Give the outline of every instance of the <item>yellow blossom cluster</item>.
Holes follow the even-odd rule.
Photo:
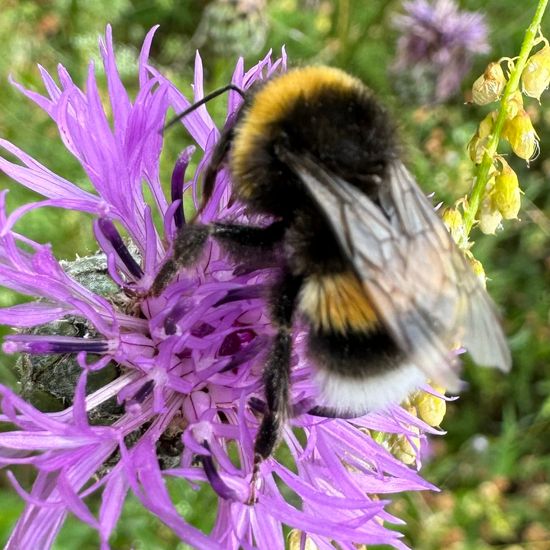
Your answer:
[[[446,412],[445,389],[431,382],[433,393],[422,390],[419,390],[410,395],[401,405],[411,415],[418,418],[427,424],[433,427],[439,427],[444,418]],[[410,465],[415,463],[419,454],[420,440],[420,430],[415,426],[410,426],[411,435],[407,436],[400,434],[391,434],[370,430],[372,438],[386,448],[397,458],[405,464]]]
[[[485,105],[500,101],[498,108],[490,112],[482,121],[468,145],[468,151],[472,162],[478,166],[478,176],[472,195],[476,194],[473,206],[464,198],[443,219],[455,239],[464,249],[468,249],[468,234],[475,221],[483,233],[494,234],[504,220],[517,219],[521,202],[521,191],[517,175],[502,155],[498,154],[496,149],[500,138],[506,140],[515,154],[528,162],[537,156],[539,151],[539,139],[523,102],[524,95],[540,100],[542,94],[550,85],[550,46],[539,30],[533,45],[542,47],[521,61],[505,58],[489,64],[484,72],[474,83],[472,89],[473,104]],[[467,220],[463,225],[457,218],[458,206],[463,206]],[[501,66],[507,64],[508,77]]]
[[[540,31],[541,8],[528,30],[519,57],[514,59],[504,58],[489,64],[482,75],[476,79],[472,87],[472,102],[478,105],[487,105],[497,102],[501,103],[483,119],[468,145],[469,156],[477,168],[477,175],[470,195],[458,200],[454,206],[445,210],[442,218],[454,240],[463,251],[475,273],[485,286],[486,278],[482,264],[472,255],[469,234],[475,224],[484,233],[493,235],[503,220],[517,219],[521,203],[521,191],[517,175],[497,149],[501,138],[507,141],[515,154],[528,162],[538,155],[539,149],[538,137],[523,102],[523,95],[540,100],[541,95],[550,86],[550,46]],[[437,414],[432,418],[425,418],[424,401],[435,407],[443,407],[443,415],[445,402],[427,394],[419,394],[410,398],[409,405],[410,410],[431,425],[437,425]],[[415,456],[412,446],[415,442],[402,438],[398,440],[384,442],[392,445],[392,450],[405,464]],[[508,75],[502,69],[505,62]],[[540,49],[533,53],[541,45]]]

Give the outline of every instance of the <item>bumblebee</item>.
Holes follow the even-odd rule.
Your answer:
[[[497,314],[487,293],[419,186],[401,160],[395,129],[386,110],[362,82],[340,70],[326,67],[303,67],[272,78],[258,88],[247,91],[235,120],[221,135],[204,178],[204,204],[209,200],[219,168],[227,164],[232,175],[234,196],[253,214],[263,214],[276,221],[266,227],[221,223],[192,223],[182,228],[174,244],[173,256],[164,264],[153,283],[152,294],[159,294],[177,271],[196,262],[210,236],[232,250],[258,251],[263,254],[279,253],[282,275],[271,294],[271,317],[277,332],[263,371],[265,406],[254,449],[256,467],[273,452],[289,409],[292,322],[299,316],[308,324],[308,352],[315,365],[320,389],[319,408],[328,415],[356,416],[397,403],[429,379],[455,391],[460,387],[455,349],[462,344],[478,364],[509,370],[512,361]]]

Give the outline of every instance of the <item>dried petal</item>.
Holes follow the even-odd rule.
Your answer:
[[[488,65],[485,71],[474,83],[472,87],[472,96],[473,102],[479,105],[484,105],[498,100],[501,96],[506,84],[506,79],[499,62],[493,62]]]
[[[468,151],[470,159],[476,164],[480,164],[481,163],[486,150],[487,145],[489,141],[489,137],[480,138],[479,133],[477,131],[468,144]]]
[[[498,115],[497,111],[492,111],[483,119],[479,126],[478,133],[480,138],[482,139],[490,136],[493,130],[494,123]]]
[[[488,143],[493,130],[494,122],[496,119],[497,111],[492,111],[481,122],[477,131],[468,144],[468,150],[470,158],[475,164],[480,164],[482,160]]]

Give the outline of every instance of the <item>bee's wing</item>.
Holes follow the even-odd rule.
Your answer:
[[[457,389],[459,385],[454,356],[450,351],[455,344],[465,345],[477,363],[509,370],[510,356],[498,318],[490,299],[431,205],[404,166],[398,160],[389,168],[388,181],[380,185],[380,206],[344,180],[329,173],[307,157],[285,152],[285,159],[300,178],[333,229],[343,250],[363,282],[367,293],[379,317],[412,362],[432,379],[451,389]]]
[[[397,161],[389,167],[389,201],[395,208],[394,216],[390,216],[392,225],[399,227],[406,235],[411,247],[428,256],[423,263],[428,271],[440,270],[444,278],[440,281],[439,294],[438,300],[447,298],[450,302],[448,306],[454,306],[455,316],[444,317],[452,311],[444,312],[441,325],[451,331],[462,330],[459,336],[461,343],[469,352],[477,363],[484,366],[496,367],[507,372],[511,366],[511,355],[496,311],[492,301],[472,269],[464,255],[458,248],[428,199],[422,192],[413,177],[401,162]],[[422,280],[422,273],[418,273],[421,282],[426,281],[426,275]]]

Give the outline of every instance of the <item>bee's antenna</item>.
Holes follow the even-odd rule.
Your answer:
[[[238,87],[233,84],[229,84],[212,92],[193,104],[189,106],[186,110],[178,114],[165,125],[163,129],[163,132],[172,126],[177,122],[204,104],[218,96],[226,92],[231,90],[236,92],[241,95],[242,98],[245,99],[245,93],[242,89]]]

